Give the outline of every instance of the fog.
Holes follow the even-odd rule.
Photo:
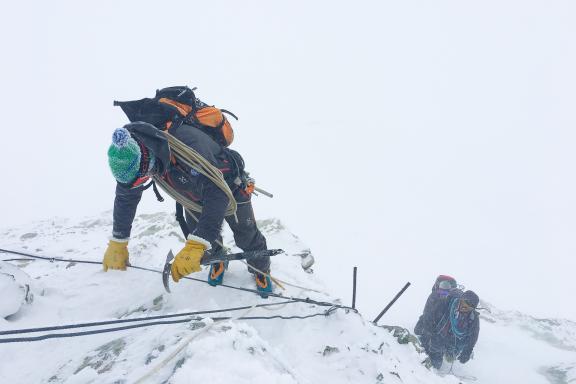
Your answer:
[[[174,1],[27,2],[4,4],[0,25],[3,52],[0,71],[2,123],[0,227],[53,217],[91,216],[112,209],[115,182],[107,166],[106,152],[114,129],[128,122],[112,101],[152,97],[156,89],[173,85],[197,86],[200,99],[233,112],[241,119],[233,124],[237,136],[232,147],[242,153],[259,186],[275,194],[274,199],[258,196],[254,202],[257,218],[278,217],[311,248],[317,260],[315,270],[342,299],[350,301],[352,266],[359,266],[358,307],[369,317],[375,316],[408,280],[413,284],[386,319],[409,324],[422,305],[437,274],[450,274],[493,304],[539,316],[576,319],[576,308],[566,305],[575,289],[576,182],[574,176],[576,138],[574,108],[576,100],[575,3],[570,1],[386,2],[299,1],[283,2],[247,1],[178,2]],[[171,202],[156,203],[153,193],[146,193],[138,212],[174,210]]]

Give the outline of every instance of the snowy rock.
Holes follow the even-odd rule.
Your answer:
[[[30,288],[31,284],[30,278],[28,275],[9,263],[0,261],[0,292],[2,292],[2,299],[0,302],[0,317],[5,318],[18,312],[23,305],[32,302],[33,296]]]
[[[414,347],[419,352],[423,350],[420,344],[419,338],[412,334],[408,329],[398,326],[379,325],[380,327],[385,329],[389,331],[397,340],[399,344],[406,344],[411,343]]]
[[[576,382],[576,363],[569,364],[562,364],[555,366],[542,368],[541,372],[546,379],[551,383],[556,384],[560,384],[571,383]]]

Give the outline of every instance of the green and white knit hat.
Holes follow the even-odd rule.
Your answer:
[[[112,144],[108,150],[108,160],[111,171],[116,180],[120,183],[126,184],[134,182],[137,178],[145,176],[154,166],[155,160],[154,154],[144,146],[139,144],[130,134],[128,130],[124,128],[119,128],[114,131],[112,138]]]

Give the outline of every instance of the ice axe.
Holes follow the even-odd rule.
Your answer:
[[[253,258],[269,256],[274,256],[284,252],[282,249],[273,249],[269,250],[261,250],[227,254],[223,253],[213,254],[209,253],[205,253],[201,260],[201,265],[208,265],[216,263],[238,260],[248,260]],[[163,284],[167,292],[170,293],[169,282],[171,274],[171,268],[175,257],[171,249],[167,255],[162,274]]]

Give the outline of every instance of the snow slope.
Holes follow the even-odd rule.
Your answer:
[[[523,383],[545,383],[560,384],[576,382],[576,323],[568,320],[540,319],[517,312],[499,310],[485,302],[480,303],[486,310],[481,312],[481,339],[475,352],[478,358],[465,367],[468,371],[474,372],[480,381],[490,383],[518,382]]]
[[[576,375],[576,324],[566,321],[539,320],[517,313],[507,313],[490,307],[482,316],[480,340],[475,352],[476,358],[464,366],[455,363],[451,373],[431,371],[421,364],[425,357],[412,342],[401,344],[387,328],[375,326],[355,312],[340,310],[329,315],[305,319],[241,320],[215,322],[208,318],[179,324],[153,326],[96,335],[21,343],[0,344],[0,383],[196,383],[444,383],[475,382],[570,383]],[[102,272],[98,265],[39,261],[11,261],[28,275],[33,301],[23,304],[19,312],[0,322],[0,330],[16,329],[224,308],[282,301],[275,298],[264,300],[253,294],[186,280],[172,286],[172,294],[167,294],[162,287],[160,274],[138,270]],[[0,231],[0,247],[47,256],[100,261],[111,229],[111,212],[106,212],[100,217],[83,221],[59,219],[38,222],[22,227]],[[273,257],[272,272],[278,278],[319,292],[287,286],[283,295],[324,301],[339,302],[314,275],[301,269],[301,256],[309,252],[304,244],[276,220],[258,222],[271,248],[284,248],[287,254]],[[167,250],[179,250],[184,240],[171,214],[159,213],[138,216],[134,223],[132,239],[129,246],[132,264],[155,269],[162,268]],[[326,310],[306,303],[249,310],[248,316],[309,315]],[[253,289],[252,277],[241,263],[233,262],[227,272],[226,284]],[[217,316],[241,316],[246,312],[222,312]],[[225,241],[232,247],[231,233],[225,229]],[[2,260],[19,257],[0,253]],[[204,280],[207,270],[193,275]],[[182,351],[169,360],[171,355],[182,346]],[[322,268],[320,262],[311,268]]]

